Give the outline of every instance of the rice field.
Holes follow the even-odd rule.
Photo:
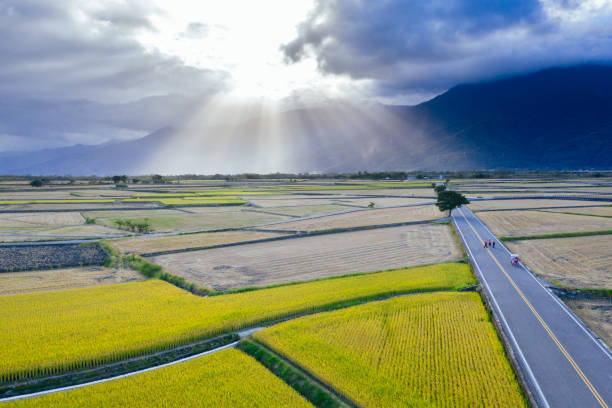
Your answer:
[[[407,296],[304,317],[276,325],[255,333],[254,338],[301,366],[361,407],[406,407],[425,406],[450,407],[528,407],[498,337],[478,294],[474,293],[432,293]]]
[[[64,199],[66,200],[58,199],[36,199],[32,200],[8,200],[0,201],[0,205],[11,205],[34,204],[72,204],[95,203],[112,203],[116,200],[110,199]]]
[[[522,210],[524,211],[506,211],[484,212],[477,213],[478,217],[490,228],[492,232],[498,236],[512,237],[513,236],[523,236],[569,232],[594,231],[612,229],[612,219],[550,212]]]
[[[276,215],[249,211],[247,209],[229,206],[230,207],[192,207],[181,209],[166,209],[134,211],[95,211],[83,212],[86,216],[97,219],[98,224],[114,226],[114,219],[121,218],[137,221],[147,219],[155,232],[170,232],[204,230],[255,226],[255,225],[290,219],[289,216]]]
[[[468,206],[472,211],[493,210],[507,210],[518,209],[541,208],[578,207],[582,206],[586,207],[591,206],[601,206],[602,202],[592,201],[570,200],[544,199],[513,199],[509,200],[494,200],[472,201]],[[533,195],[533,193],[529,193],[529,195]],[[477,196],[480,194],[474,194]]]
[[[183,196],[185,197],[151,198],[134,198],[121,200],[124,202],[129,203],[152,202],[157,202],[167,206],[178,206],[201,205],[216,205],[220,206],[225,205],[242,205],[247,203],[246,201],[238,197],[233,196],[221,197],[211,196],[213,197],[199,197]]]
[[[272,232],[248,231],[226,231],[222,232],[200,233],[165,236],[142,237],[136,238],[129,238],[113,241],[113,245],[122,252],[137,253],[137,254],[202,247],[232,243],[277,237],[285,234],[280,234]]]
[[[12,272],[0,273],[0,296],[5,295],[77,288],[142,280],[143,276],[139,273],[131,269],[125,268],[116,269],[106,268],[102,266],[92,266],[88,267],[67,268],[39,271]]]
[[[519,254],[523,262],[538,275],[546,279],[556,281],[567,287],[582,288],[589,288],[612,289],[612,236],[608,235],[596,236],[516,241],[507,242],[506,244],[510,250]]]
[[[551,209],[545,211],[578,214],[606,217],[612,217],[612,206],[606,206],[604,207],[589,207],[579,208],[557,209]]]
[[[4,296],[0,296],[0,345],[0,382],[13,381],[91,367],[161,350],[281,318],[333,308],[348,303],[400,293],[455,289],[473,284],[474,280],[466,264],[444,264],[318,281],[247,292],[202,298],[162,281],[154,280],[59,291]]]
[[[381,209],[372,209],[310,219],[285,222],[277,224],[273,224],[264,228],[278,230],[315,231],[339,228],[351,228],[363,226],[391,224],[395,223],[419,221],[440,219],[447,216],[447,214],[439,211],[437,207],[433,205],[427,205],[423,206]]]
[[[30,398],[5,404],[8,407],[96,407],[100,408],[149,407],[229,407],[313,407],[306,400],[290,387],[249,356],[235,349],[230,349],[152,371],[78,389]]]
[[[461,251],[449,227],[445,225],[424,224],[302,237],[275,242],[269,242],[157,256],[150,259],[170,272],[198,285],[218,290],[224,290],[309,280],[354,273],[454,261],[461,258]]]
[[[612,298],[578,298],[572,299],[563,299],[565,302],[579,318],[587,324],[589,328],[595,332],[609,347],[612,347]]]

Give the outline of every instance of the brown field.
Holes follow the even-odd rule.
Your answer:
[[[580,317],[587,325],[593,331],[610,347],[612,347],[612,299],[595,298],[593,299],[564,299],[565,303],[571,308],[574,313]]]
[[[403,205],[420,204],[435,201],[435,198],[429,199],[425,199],[405,197],[390,198],[386,197],[382,198],[374,197],[369,198],[361,198],[357,199],[339,198],[334,202],[350,205],[356,206],[367,207],[370,202],[374,202],[376,208],[377,207],[398,206]]]
[[[114,237],[123,235],[127,232],[100,225],[70,225],[69,226],[18,228],[0,228],[0,242],[36,241],[53,239],[82,238]]]
[[[137,220],[148,219],[155,232],[168,232],[202,230],[244,227],[254,226],[260,224],[290,219],[292,217],[249,211],[249,208],[223,207],[195,207],[197,208],[177,209],[145,210],[141,211],[109,211],[99,212],[95,211],[85,213],[88,217],[96,218],[98,223],[110,226],[114,225],[113,219],[122,218]]]
[[[6,227],[35,227],[50,226],[73,225],[77,225],[84,224],[85,221],[79,212],[41,213],[37,212],[35,213],[0,213],[0,230]]]
[[[112,269],[99,266],[93,266],[91,267],[83,267],[37,271],[0,273],[0,295],[9,295],[14,294],[84,287],[105,284],[120,283],[144,279],[138,272],[130,269]]]
[[[424,206],[397,208],[364,210],[330,216],[274,224],[264,227],[265,229],[282,230],[312,231],[339,228],[348,228],[364,226],[377,225],[439,219],[448,215],[441,212],[433,205]]]
[[[263,211],[290,216],[299,217],[309,216],[341,211],[352,210],[354,207],[336,204],[323,204],[321,205],[290,206],[286,207],[273,207],[258,209],[252,209],[252,211]]]
[[[62,199],[67,200],[88,199],[118,198],[125,197],[129,197],[134,193],[128,190],[120,190],[112,188],[99,188],[97,189],[86,189],[56,190],[48,191],[40,190],[12,191],[4,192],[0,190],[0,201],[5,200],[41,200]]]
[[[148,237],[130,238],[113,241],[113,246],[117,247],[121,252],[132,253],[149,253],[163,251],[209,246],[239,242],[268,238],[284,235],[270,232],[248,231],[227,231],[223,232],[202,233],[153,237]]]
[[[557,209],[546,210],[548,211],[555,212],[567,212],[593,215],[607,217],[612,217],[612,206],[608,206],[604,207],[591,207],[579,208]]]
[[[459,260],[461,253],[449,226],[426,224],[298,238],[280,241],[198,251],[152,257],[151,261],[161,265],[169,271],[199,285],[219,290],[224,290],[252,286],[261,286],[356,273]]]
[[[164,208],[160,204],[152,202],[132,203],[112,202],[114,203],[84,203],[32,204],[13,204],[0,206],[0,213],[15,210],[41,210],[45,211],[50,210],[87,211],[93,209],[116,210],[135,208],[149,208],[153,209],[158,208]],[[76,197],[72,198],[76,200],[80,198]]]
[[[604,230],[612,229],[612,219],[550,212],[523,210],[525,211],[507,211],[481,212],[476,215],[490,228],[493,233],[499,236],[519,236],[569,232]]]
[[[497,200],[473,201],[468,207],[474,211],[485,210],[519,209],[530,208],[549,208],[566,207],[589,206],[601,206],[603,202],[591,201],[544,199],[516,199],[514,200]]]
[[[300,197],[298,198],[289,196],[275,197],[267,197],[265,198],[254,196],[255,198],[248,197],[247,200],[255,206],[260,207],[266,210],[270,208],[281,207],[298,207],[309,206],[332,205],[342,196],[317,196],[317,198],[311,196],[309,197]]]
[[[565,286],[579,288],[601,288],[612,289],[612,236],[608,235],[583,237],[517,241],[506,243],[510,250],[519,254],[523,262],[537,274],[546,279],[557,281]]]

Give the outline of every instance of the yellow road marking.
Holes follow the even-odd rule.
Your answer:
[[[487,252],[501,270],[511,284],[542,326],[546,331],[569,362],[599,403],[604,408],[608,408],[607,404],[603,399],[595,388],[578,365],[558,339],[557,337],[547,324],[535,309],[527,298],[507,272],[505,270],[497,259],[492,254],[488,248]],[[462,210],[460,208],[459,212],[481,242],[484,242],[484,240],[464,215]]]

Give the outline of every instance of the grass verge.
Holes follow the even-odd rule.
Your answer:
[[[559,238],[578,237],[587,236],[608,235],[612,234],[612,230],[600,230],[596,231],[569,232],[546,234],[542,234],[523,236],[503,236],[499,238],[502,241],[516,241],[520,240],[543,239]]]
[[[349,406],[334,396],[323,387],[303,373],[302,371],[284,361],[265,347],[252,341],[246,340],[242,340],[237,347],[244,352],[254,358],[282,380],[293,388],[314,405],[319,408],[336,408]]]

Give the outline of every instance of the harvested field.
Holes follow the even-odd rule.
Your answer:
[[[136,408],[143,407],[222,408],[247,407],[257,408],[276,407],[308,408],[313,406],[288,385],[250,357],[235,349],[229,349],[171,366],[129,377],[72,390],[8,403],[7,407],[35,407],[39,408],[62,407]]]
[[[93,209],[116,210],[135,208],[164,208],[160,204],[152,202],[133,203],[114,202],[110,203],[78,203],[56,204],[18,204],[4,205],[0,206],[0,213],[14,211],[16,210],[21,211],[27,210],[28,211],[34,210],[39,211],[59,210],[64,211],[85,211]]]
[[[106,268],[102,266],[91,266],[87,267],[71,268],[38,271],[11,272],[0,273],[0,295],[7,295],[45,291],[86,287],[107,284],[129,282],[143,279],[142,275],[131,269],[124,268],[118,269]]]
[[[578,214],[584,214],[596,216],[608,217],[612,217],[612,206],[606,206],[604,207],[593,207],[577,208],[559,209],[555,209],[547,210],[545,211],[558,212],[564,212]]]
[[[126,231],[121,231],[116,229],[100,225],[67,225],[69,226],[45,227],[24,227],[0,228],[0,242],[38,241],[45,240],[54,240],[58,239],[112,237],[123,235]]]
[[[565,303],[570,307],[575,314],[579,316],[588,327],[592,330],[610,347],[612,347],[612,299],[599,298],[587,299],[564,299]]]
[[[270,232],[248,231],[226,231],[224,232],[187,234],[180,235],[152,237],[131,238],[113,241],[113,246],[117,247],[121,252],[138,253],[147,253],[209,246],[261,239],[276,237],[284,234]]]
[[[376,207],[396,206],[405,205],[420,204],[435,201],[435,198],[429,199],[425,199],[405,197],[391,198],[386,197],[382,198],[378,197],[373,197],[369,198],[358,198],[360,199],[340,198],[335,201],[335,202],[349,205],[367,207],[373,201]]]
[[[267,328],[254,334],[254,338],[264,343],[304,368],[362,407],[528,407],[497,334],[477,293],[438,293],[412,295],[299,318]]]
[[[30,227],[53,226],[76,225],[84,224],[85,221],[79,212],[43,213],[36,213],[0,213],[0,231],[7,227],[11,228],[18,227]]]
[[[474,201],[468,206],[472,211],[491,210],[522,209],[527,208],[549,208],[568,207],[591,206],[601,206],[603,202],[593,201],[569,200],[543,199],[517,199],[513,200],[494,200]]]
[[[583,237],[517,241],[506,243],[510,250],[519,254],[523,262],[538,275],[546,279],[557,281],[566,287],[612,289],[612,237],[612,235]]]
[[[523,236],[569,232],[594,231],[612,229],[612,219],[568,214],[564,214],[548,212],[523,210],[525,211],[506,211],[484,212],[478,213],[477,216],[490,228],[492,232],[498,236]]]
[[[159,264],[169,271],[201,286],[222,290],[253,286],[261,286],[357,273],[452,261],[461,258],[461,253],[449,226],[425,224],[297,238],[281,241],[158,256],[151,258],[152,262]]]
[[[68,245],[45,245],[23,246],[0,246],[0,272],[6,272],[23,270],[60,268],[65,267],[87,265],[103,265],[106,254],[102,248],[96,245],[78,245],[70,244]]]
[[[264,227],[265,229],[282,230],[314,231],[338,228],[350,228],[364,226],[390,224],[394,223],[432,220],[442,218],[447,216],[447,214],[439,211],[433,204],[425,206],[383,209],[372,209],[310,219],[293,221],[274,224]]]
[[[313,197],[313,196],[298,198],[288,196],[286,197],[263,198],[251,199],[249,197],[249,202],[256,206],[266,210],[269,208],[278,207],[299,207],[310,206],[329,205],[333,205],[340,196],[329,196]]]
[[[290,219],[292,217],[250,211],[246,209],[227,207],[220,208],[212,207],[201,207],[197,208],[132,211],[120,212],[116,211],[110,212],[88,212],[84,214],[89,217],[98,219],[98,223],[110,226],[114,225],[113,219],[122,218],[140,221],[147,219],[155,232],[168,232],[202,230],[245,227],[277,221]]]
[[[253,211],[264,211],[279,214],[300,217],[309,216],[355,209],[353,207],[335,204],[324,204],[322,205],[289,206],[287,207],[272,207],[260,209],[253,209]]]

